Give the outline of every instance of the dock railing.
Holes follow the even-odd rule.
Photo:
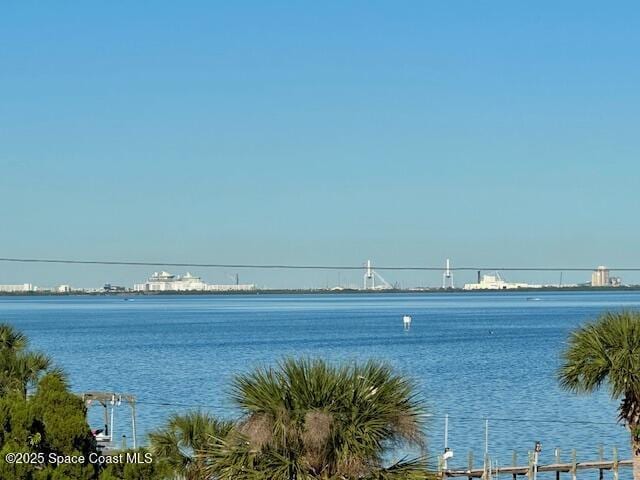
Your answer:
[[[604,480],[604,471],[613,471],[613,480],[619,480],[619,468],[632,468],[633,460],[619,460],[617,448],[613,448],[613,454],[611,459],[605,459],[604,449],[601,445],[598,454],[599,459],[586,461],[578,461],[576,449],[571,450],[571,461],[563,462],[561,458],[561,450],[556,448],[554,452],[554,462],[547,464],[538,464],[535,452],[528,452],[527,464],[518,465],[518,454],[513,452],[511,465],[499,465],[491,461],[491,457],[486,455],[482,467],[475,467],[473,451],[469,452],[467,460],[467,469],[444,468],[445,464],[442,456],[438,456],[438,472],[443,479],[454,477],[465,477],[469,480],[479,479],[486,480],[491,480],[501,475],[511,475],[513,480],[518,480],[518,476],[525,476],[530,480],[536,480],[537,473],[555,473],[555,480],[561,480],[561,473],[567,473],[571,475],[571,480],[577,480],[578,472],[588,470],[598,471],[598,480]]]

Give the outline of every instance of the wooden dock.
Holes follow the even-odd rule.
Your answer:
[[[528,465],[517,465],[517,456],[514,452],[512,465],[497,466],[487,459],[482,468],[473,467],[473,455],[469,453],[469,465],[467,469],[443,469],[441,461],[439,470],[442,478],[453,477],[465,477],[470,480],[477,479],[489,480],[500,475],[511,475],[513,480],[517,480],[518,476],[526,476],[529,480],[533,480],[537,473],[555,473],[556,480],[560,480],[561,473],[570,474],[572,480],[577,480],[577,475],[579,471],[591,470],[597,472],[599,480],[603,480],[605,471],[613,471],[613,480],[618,480],[619,468],[632,468],[633,460],[618,460],[618,451],[614,449],[613,459],[605,459],[600,449],[600,459],[593,461],[577,461],[575,449],[572,453],[571,462],[561,462],[558,449],[554,463],[546,464],[535,464],[532,460],[533,456],[529,454]]]
[[[632,460],[623,460],[616,462],[610,460],[608,461],[598,461],[582,462],[574,464],[568,463],[539,465],[536,470],[540,473],[545,472],[568,473],[580,470],[612,470],[623,467],[632,467]],[[483,478],[486,471],[483,467],[470,470],[453,470],[451,469],[443,471],[444,476],[449,477]],[[511,474],[512,476],[523,475],[529,475],[533,467],[527,466],[504,466],[491,469],[494,475],[501,474]]]

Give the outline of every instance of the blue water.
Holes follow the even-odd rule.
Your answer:
[[[554,447],[559,447],[568,460],[570,449],[577,448],[579,459],[596,459],[599,444],[604,445],[607,458],[615,446],[628,458],[628,433],[616,423],[616,405],[605,392],[583,398],[559,390],[555,377],[561,351],[570,331],[608,309],[640,308],[640,292],[443,294],[189,296],[134,297],[131,302],[119,297],[0,297],[0,321],[8,321],[29,335],[33,347],[47,352],[67,371],[74,391],[111,390],[130,392],[138,397],[139,440],[145,442],[147,432],[162,424],[169,414],[197,405],[220,415],[233,415],[233,406],[226,400],[230,379],[259,365],[272,365],[286,355],[307,355],[338,361],[383,359],[414,379],[433,416],[429,418],[430,451],[439,453],[443,448],[444,414],[449,414],[449,446],[455,451],[454,465],[465,466],[469,449],[480,463],[484,449],[485,418],[489,419],[489,452],[500,464],[509,464],[514,448],[523,463],[536,440],[543,442],[542,461],[550,461]],[[118,433],[130,434],[128,413],[120,407],[117,419]],[[411,331],[403,331],[402,315],[413,315]],[[100,425],[98,412],[91,419]]]

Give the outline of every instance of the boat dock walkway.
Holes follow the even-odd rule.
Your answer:
[[[471,480],[476,479],[491,480],[500,475],[511,475],[513,480],[517,480],[518,476],[526,476],[529,480],[534,480],[538,473],[555,473],[556,480],[560,480],[561,473],[570,474],[572,480],[576,480],[579,471],[591,470],[596,472],[599,480],[603,480],[605,471],[613,471],[613,480],[619,480],[619,468],[633,468],[633,460],[618,460],[617,449],[614,449],[613,459],[604,459],[601,450],[600,459],[592,461],[577,461],[575,449],[572,453],[572,459],[568,463],[560,461],[559,453],[557,453],[554,463],[544,464],[535,464],[533,455],[529,454],[528,465],[517,465],[517,456],[514,452],[512,465],[499,466],[486,459],[482,468],[473,468],[473,455],[469,453],[469,465],[467,469],[452,469],[446,468],[446,464],[442,462],[442,457],[439,458],[439,471],[442,478],[459,477],[465,477]]]

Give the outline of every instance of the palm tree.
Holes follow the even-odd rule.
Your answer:
[[[622,312],[620,313],[605,313],[595,322],[579,328],[569,338],[568,347],[563,355],[563,363],[559,371],[559,378],[561,386],[566,389],[578,393],[592,393],[607,383],[613,399],[620,400],[619,419],[630,430],[633,459],[633,472],[635,480],[640,480],[640,312]]]
[[[27,346],[27,337],[10,325],[6,324],[0,324],[0,351],[9,351],[16,352],[24,350]]]
[[[187,480],[201,480],[204,476],[205,459],[200,454],[214,438],[223,437],[228,434],[232,426],[231,422],[218,420],[206,413],[197,411],[179,415],[174,415],[169,419],[167,426],[156,432],[150,434],[151,445],[150,450],[156,459],[166,465],[174,473],[175,478]]]
[[[0,324],[0,396],[12,391],[20,392],[25,398],[30,388],[34,387],[44,374],[51,373],[63,377],[62,372],[53,367],[51,357],[39,352],[27,351],[28,342],[26,336],[8,324]]]
[[[284,361],[275,369],[259,369],[255,372],[237,377],[233,385],[233,400],[245,415],[226,437],[220,437],[207,449],[209,479],[272,479],[277,480],[328,479],[396,479],[425,478],[426,464],[423,459],[401,461],[385,467],[390,447],[402,443],[421,447],[425,444],[422,429],[423,410],[413,391],[413,384],[405,378],[397,375],[387,365],[371,362],[335,368],[322,360],[289,360]]]

